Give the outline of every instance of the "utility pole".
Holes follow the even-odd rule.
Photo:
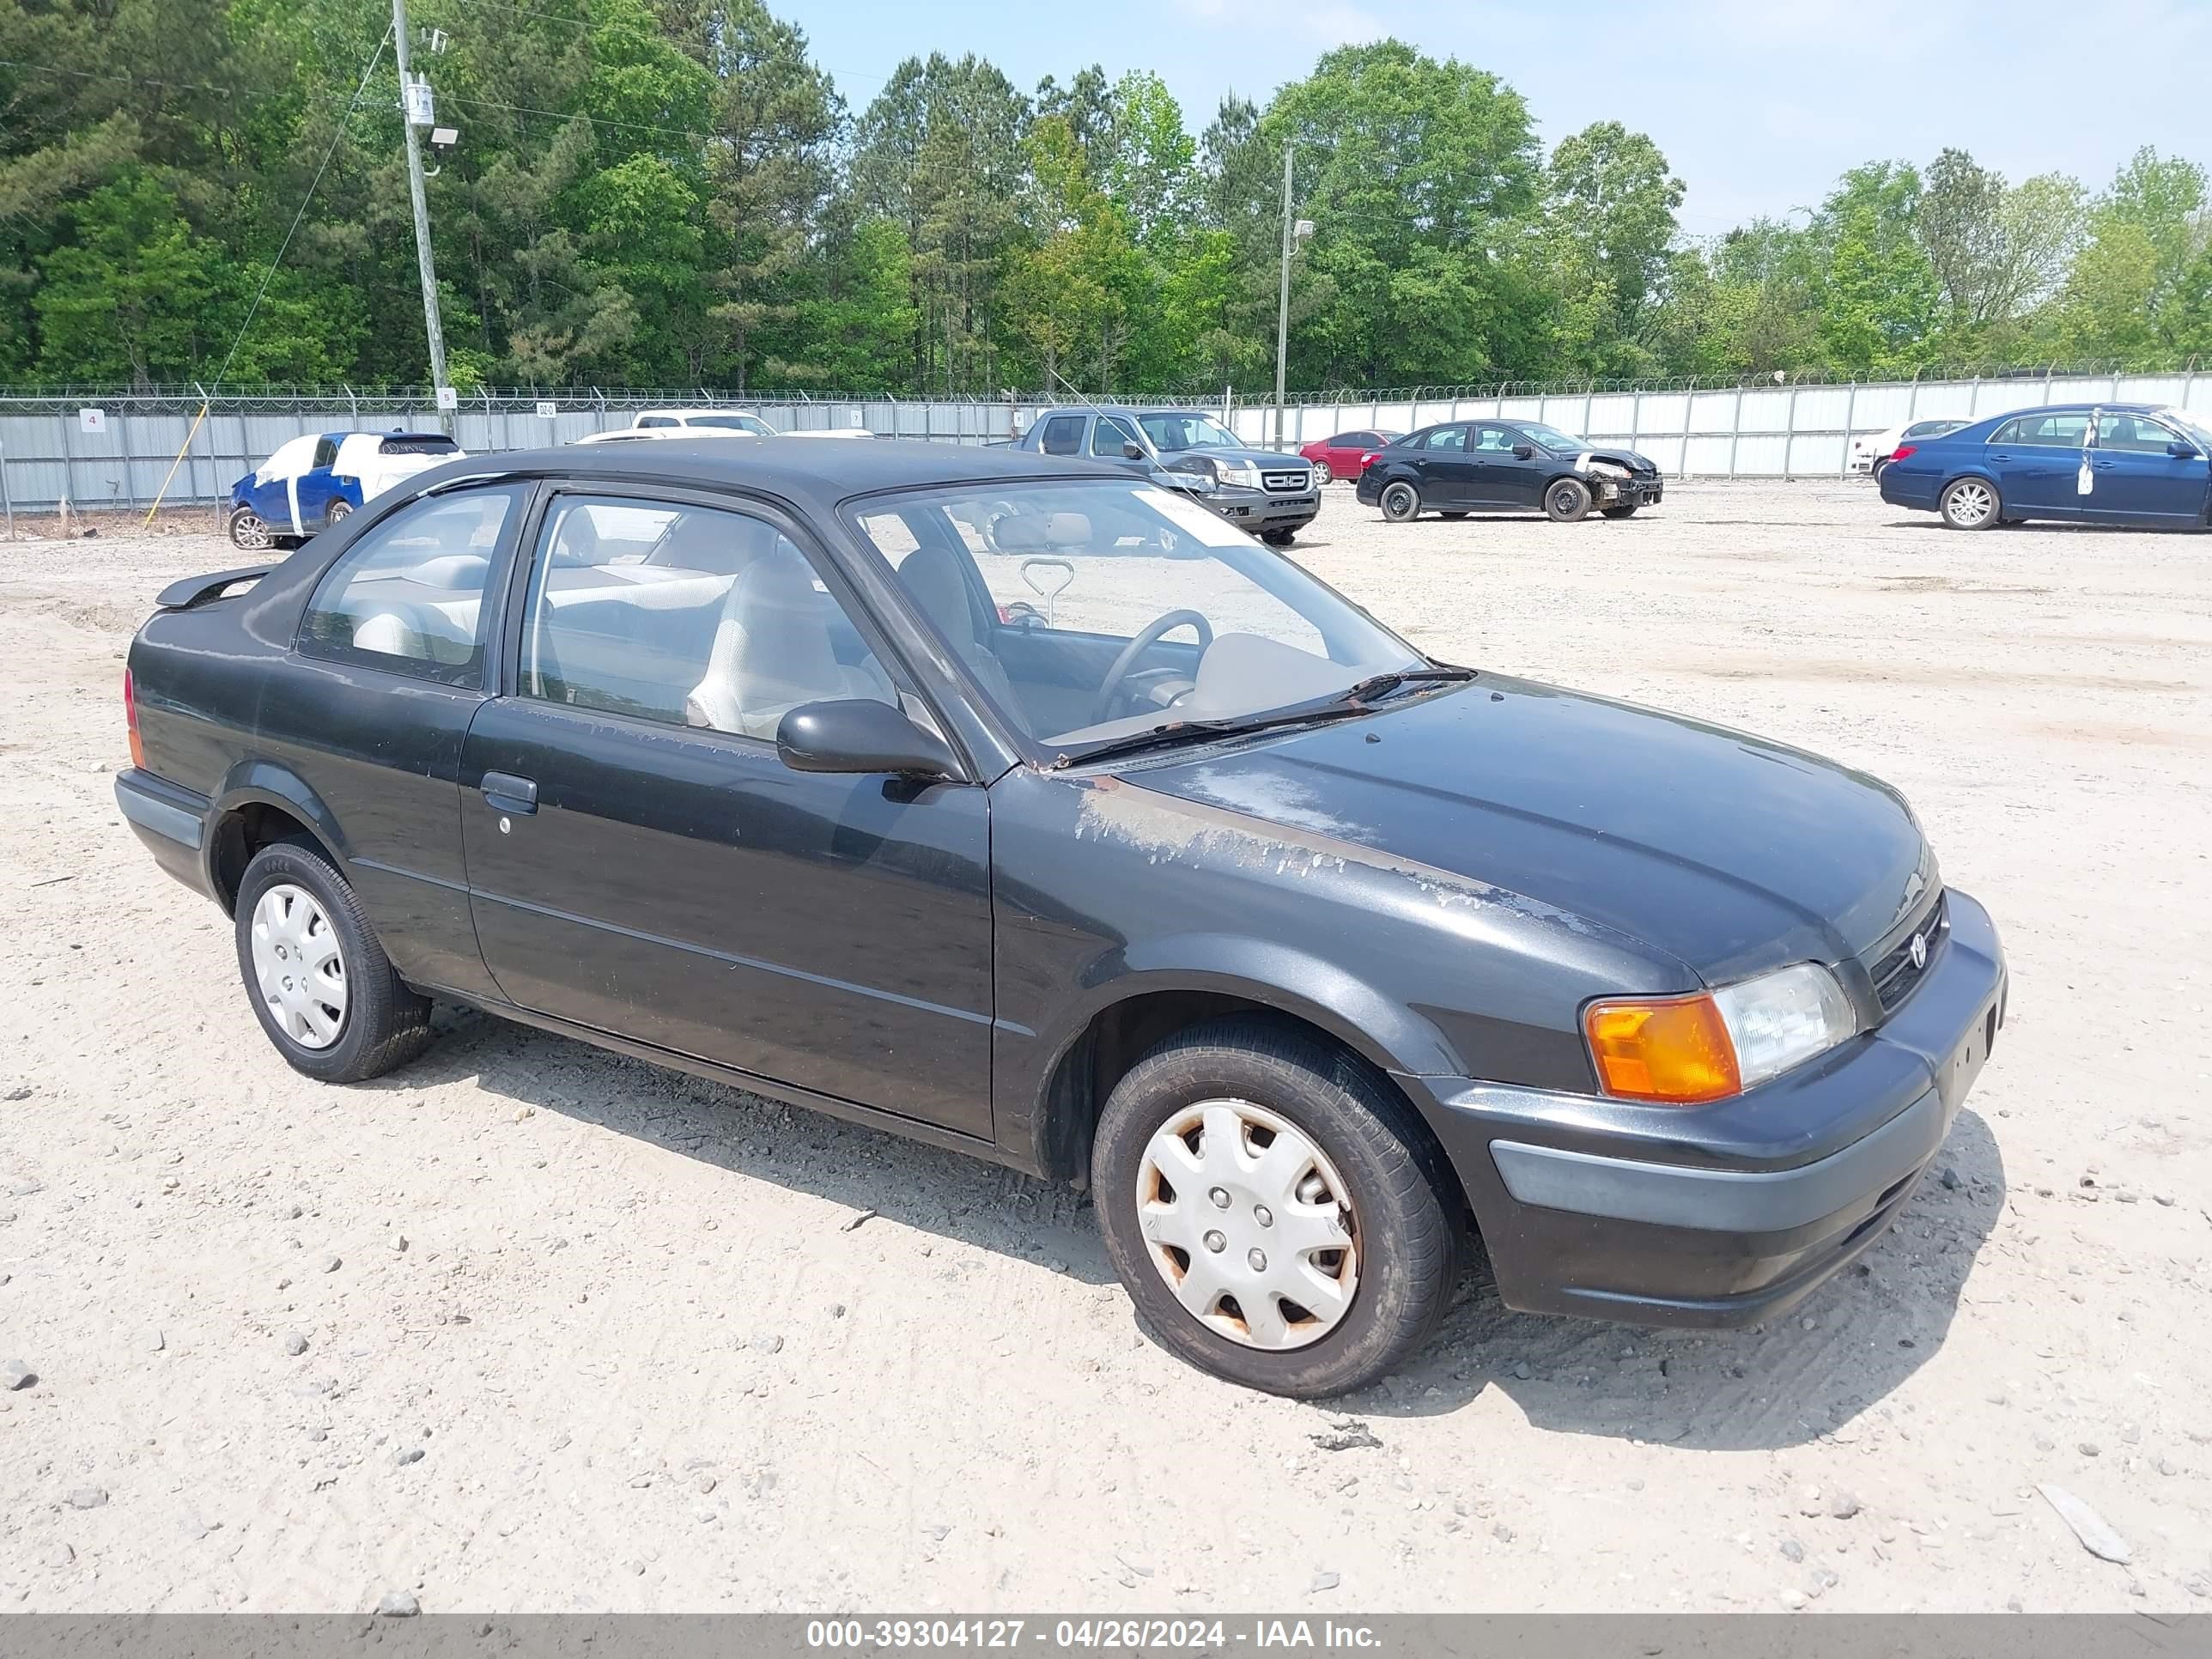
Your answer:
[[[1287,332],[1287,317],[1293,232],[1292,222],[1293,146],[1286,142],[1285,148],[1282,207],[1282,243],[1279,310],[1279,325],[1275,386],[1275,445],[1279,449],[1284,442]]]
[[[410,99],[410,39],[405,0],[392,0],[393,33],[401,91],[403,126],[420,277],[434,391],[440,393],[447,386],[447,369],[438,300],[425,189],[425,178],[415,111]],[[439,422],[443,428],[447,422],[441,409]]]

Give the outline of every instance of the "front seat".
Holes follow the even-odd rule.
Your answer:
[[[970,594],[957,557],[942,548],[925,545],[908,556],[897,569],[897,577],[963,663],[973,672],[986,690],[1008,714],[1018,717],[1022,712],[1003,665],[982,638]]]
[[[887,675],[872,660],[854,668],[836,658],[830,630],[827,599],[815,591],[811,568],[798,553],[787,548],[750,562],[732,585],[704,675],[685,699],[686,723],[773,741],[784,714],[804,702],[845,698],[870,698],[897,706],[898,700]]]

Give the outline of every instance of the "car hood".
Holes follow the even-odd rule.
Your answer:
[[[1162,452],[1160,458],[1162,464],[1169,467],[1187,466],[1190,460],[1200,458],[1229,465],[1255,465],[1267,470],[1312,465],[1301,454],[1286,454],[1279,452],[1251,448],[1196,447],[1176,452]]]
[[[1654,473],[1659,471],[1656,463],[1640,453],[1621,448],[1593,448],[1587,450],[1576,452],[1577,457],[1585,464],[1592,460],[1607,461],[1626,468],[1633,472]]]
[[[1718,984],[1797,961],[1863,955],[1923,900],[1938,881],[1934,859],[1907,805],[1888,785],[1815,756],[1738,732],[1542,684],[1486,675],[1466,686],[1344,721],[1126,774],[1127,783],[1380,851],[1511,891],[1635,938]]]

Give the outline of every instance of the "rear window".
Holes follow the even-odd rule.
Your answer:
[[[379,452],[383,454],[448,455],[459,453],[459,447],[453,439],[441,434],[392,434],[381,439]]]

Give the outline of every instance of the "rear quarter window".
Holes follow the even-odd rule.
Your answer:
[[[301,653],[459,687],[482,689],[486,626],[486,591],[503,537],[515,516],[519,488],[507,485],[431,496],[410,504],[363,533],[324,574],[303,616],[298,644]]]

